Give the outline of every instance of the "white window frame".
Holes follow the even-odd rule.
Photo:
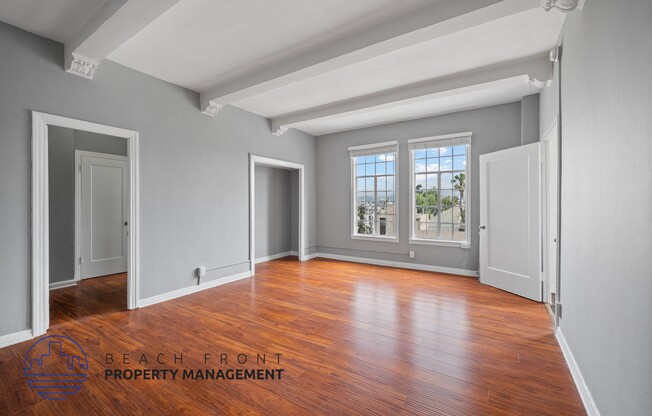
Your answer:
[[[409,244],[420,245],[431,245],[453,247],[457,247],[467,249],[471,248],[471,225],[472,215],[471,193],[472,141],[472,132],[463,132],[454,134],[442,135],[408,140],[409,156],[410,195],[409,212]],[[442,147],[453,146],[463,144],[467,145],[466,156],[466,182],[465,186],[466,200],[466,241],[457,241],[419,238],[415,238],[415,200],[416,196],[415,187],[415,151],[415,147],[426,144],[430,147]]]
[[[351,170],[351,202],[350,207],[351,229],[351,239],[394,243],[399,243],[399,224],[400,220],[399,211],[399,150],[398,141],[389,141],[380,143],[349,147]],[[357,194],[357,175],[355,159],[358,157],[377,155],[395,152],[394,179],[395,212],[394,216],[395,236],[393,237],[378,235],[363,235],[357,234],[357,229],[356,225],[357,219],[356,192]]]

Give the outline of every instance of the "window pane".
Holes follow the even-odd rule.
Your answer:
[[[427,171],[430,172],[437,172],[439,169],[439,159],[437,158],[430,158],[432,159],[427,159]]]
[[[426,152],[428,158],[434,157],[438,157],[439,155],[439,149],[437,148],[430,148],[432,149],[427,149]]]
[[[452,170],[452,157],[441,157],[440,160],[440,170],[444,171],[448,171]]]
[[[438,181],[437,174],[426,174],[427,178],[426,189],[431,190],[437,189],[438,187]]]
[[[365,193],[363,192],[358,192],[357,195],[356,200],[356,204],[359,206],[365,203]]]
[[[466,168],[466,156],[456,156],[452,159],[454,159],[453,168],[455,170],[465,170]]]
[[[441,147],[443,148],[439,148],[439,152],[440,156],[451,156],[452,154],[452,147]]]
[[[376,166],[376,174],[379,175],[384,175],[386,172],[386,166],[384,162],[380,163],[377,163]]]
[[[394,191],[394,184],[395,180],[393,176],[388,176],[387,179],[387,190],[390,191]]]
[[[365,191],[365,179],[363,178],[358,178],[357,181],[357,190],[358,192]]]
[[[450,241],[453,240],[453,225],[451,224],[441,224],[441,239]]]
[[[466,145],[459,145],[453,147],[453,154],[456,155],[465,155],[466,153]]]
[[[375,156],[366,156],[365,159],[366,163],[375,163]]]
[[[395,153],[385,154],[385,160],[388,161],[395,161],[395,157],[396,155]]]
[[[415,173],[421,173],[426,171],[426,160],[424,159],[416,159],[414,165]]]
[[[453,177],[452,173],[444,173],[442,174],[441,175],[441,188],[444,189],[453,189],[453,186],[452,181]]]
[[[386,177],[382,176],[378,176],[380,177],[377,177],[377,190],[380,191],[384,191],[387,189],[386,182]]]
[[[365,172],[365,165],[363,164],[358,164],[356,169],[357,171],[357,176],[364,176]]]
[[[374,182],[374,178],[372,177],[373,178],[368,178],[364,179],[365,181],[365,190],[368,192],[373,192],[375,187]]]
[[[386,173],[389,174],[394,174],[395,172],[395,162],[387,162],[386,167]]]
[[[371,176],[375,175],[375,163],[369,163],[371,164],[366,164],[365,175],[367,176]]]
[[[418,174],[416,175],[415,176],[415,188],[417,191],[422,190],[422,191],[426,189],[426,175],[424,174]]]
[[[426,158],[426,150],[415,150],[414,153],[414,158],[417,159],[421,159]]]

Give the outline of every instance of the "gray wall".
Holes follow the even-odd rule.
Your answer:
[[[561,276],[560,299],[564,307],[560,326],[602,416],[640,416],[652,414],[652,258],[652,124],[652,88],[649,77],[652,72],[652,1],[623,1],[593,0],[586,2],[583,11],[569,14],[564,27],[562,67],[562,151]],[[542,95],[541,111],[546,121],[556,114],[555,92],[551,89]]]
[[[127,139],[120,138],[54,126],[50,126],[48,130],[49,172],[49,216],[50,250],[49,278],[51,283],[74,279],[74,268],[75,254],[74,250],[75,228],[75,150],[79,150],[127,156]]]
[[[291,205],[293,201],[292,194],[298,194],[298,187],[292,188],[291,171],[282,169],[263,166],[255,166],[255,257],[259,258],[291,251],[291,234],[294,229],[298,234],[298,211],[292,209]]]
[[[523,97],[521,104],[521,144],[525,145],[537,142],[540,140],[539,129],[539,93]]]
[[[131,70],[109,61],[103,61],[91,82],[63,71],[63,45],[0,23],[0,164],[0,317],[0,336],[30,328],[31,152],[31,110],[35,110],[140,131],[141,278],[140,297],[145,298],[197,284],[194,274],[195,267],[220,268],[207,274],[207,280],[248,270],[249,245],[248,210],[248,153],[304,164],[307,195],[308,246],[316,247],[316,143],[312,136],[293,130],[280,137],[271,135],[269,120],[236,108],[226,107],[214,118],[200,114],[198,94]]]
[[[479,155],[521,145],[521,103],[517,102],[509,104],[368,128],[318,137],[317,143],[318,166],[317,185],[320,196],[320,208],[318,214],[318,252],[402,262],[406,262],[478,271],[479,237],[477,232],[479,224]],[[471,216],[470,229],[472,244],[470,249],[436,246],[408,245],[409,223],[409,165],[407,140],[411,139],[467,131],[472,131]],[[351,173],[348,147],[390,141],[399,140],[399,243],[351,240]],[[415,250],[415,259],[409,259],[408,250]]]

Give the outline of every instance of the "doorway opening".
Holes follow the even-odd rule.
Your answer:
[[[138,307],[138,160],[138,132],[32,111],[33,128],[32,137],[32,328],[33,336],[40,336],[46,332],[50,324],[50,290],[74,285],[86,278],[110,275],[79,287],[60,290],[76,290],[81,297],[101,297],[113,304],[121,305],[119,309],[133,309]],[[53,305],[63,307],[68,299],[64,296],[53,295]],[[76,311],[72,318],[102,312],[89,309]],[[65,318],[66,313],[55,313],[55,322]],[[102,302],[88,302],[98,307]]]
[[[276,255],[283,256],[293,254],[293,250],[284,251],[278,248],[284,246],[283,238],[277,238],[270,233],[283,232],[288,232],[287,246],[292,247],[294,238],[296,238],[296,251],[299,261],[305,261],[306,228],[304,180],[304,165],[296,163],[250,155],[250,174],[249,178],[250,202],[250,256],[251,274],[255,275],[255,263],[270,260]],[[269,181],[277,182],[277,189],[288,189],[280,192],[287,195],[276,195],[284,200],[274,204],[274,198],[268,198],[261,192],[262,188],[257,189],[257,184],[269,187]],[[274,218],[263,215],[266,209],[271,209],[275,211],[286,209],[290,211],[287,216],[282,212],[276,212]],[[287,219],[287,224],[274,224],[274,228],[269,227],[269,221],[278,221],[279,218]],[[257,239],[258,234],[265,233],[265,239]],[[266,230],[256,229],[258,225],[264,226]],[[289,173],[286,174],[274,171],[279,169]],[[273,244],[269,244],[271,239],[275,240]],[[291,198],[294,192],[297,198]],[[261,201],[266,206],[260,206]],[[264,196],[264,201],[259,200]],[[274,205],[269,207],[270,202]]]

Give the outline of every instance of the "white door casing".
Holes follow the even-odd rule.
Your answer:
[[[126,157],[99,153],[76,151],[77,181],[76,210],[76,232],[77,240],[76,245],[77,257],[76,280],[118,273],[127,272],[128,258],[129,187],[128,173],[128,162]]]
[[[558,161],[558,138],[557,121],[553,125],[542,139],[544,147],[545,145],[546,185],[545,191],[546,217],[544,234],[545,238],[544,243],[545,246],[544,269],[548,286],[545,301],[550,302],[549,293],[556,293],[557,250],[558,210],[558,170],[559,166]]]
[[[139,261],[140,257],[139,226],[139,132],[55,115],[32,111],[32,247],[32,305],[31,309],[32,333],[34,337],[45,334],[49,326],[49,236],[48,141],[48,126],[56,126],[98,133],[110,136],[125,138],[128,144],[129,176],[129,247],[127,289],[127,305],[130,310],[139,307]]]
[[[480,282],[484,283],[533,300],[540,301],[542,295],[540,271],[541,267],[540,188],[541,175],[540,162],[540,142],[479,156],[480,158]]]

